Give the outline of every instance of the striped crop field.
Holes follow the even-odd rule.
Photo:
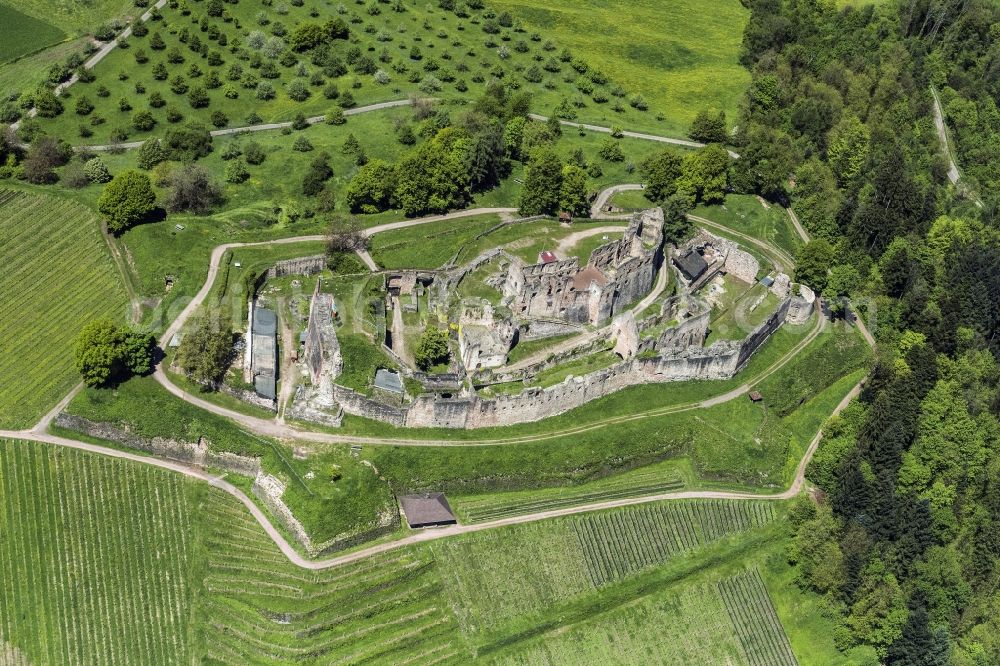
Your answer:
[[[182,476],[128,462],[29,442],[0,440],[0,663],[5,651],[34,664],[130,664],[138,654],[146,664],[190,663],[189,649],[192,543],[187,494],[190,485]]]
[[[777,513],[770,502],[676,501],[636,506],[489,531],[435,543],[430,547],[445,564],[445,581],[463,627],[471,633],[496,629],[519,616],[541,613],[557,603],[604,586],[731,535],[740,534],[773,522]]]
[[[126,298],[116,269],[100,233],[96,216],[80,204],[54,197],[0,189],[0,258],[3,268],[0,274],[0,429],[26,428],[58,402],[80,379],[73,366],[72,347],[74,338],[85,323],[101,317],[120,319],[125,311]]]
[[[208,558],[201,606],[205,662],[217,664],[345,664],[368,663],[415,664],[463,663],[469,660],[467,648],[443,590],[438,564],[426,549],[407,549],[394,551],[331,570],[311,572],[298,568],[287,560],[240,503],[218,491],[210,493],[202,506],[204,550]]]
[[[686,483],[676,471],[664,473],[656,464],[648,468],[616,475],[578,486],[574,486],[503,492],[451,498],[450,503],[464,522],[481,522],[518,515],[584,504],[670,492],[680,490]]]
[[[759,572],[755,569],[718,582],[718,588],[733,626],[745,653],[748,666],[797,666],[797,661]]]
[[[555,666],[565,664],[613,664],[643,666],[748,666],[742,647],[729,621],[726,610],[715,583],[700,583],[675,585],[654,593],[635,604],[631,604],[577,624],[567,631],[552,632],[537,640],[497,655],[492,661],[498,666]]]

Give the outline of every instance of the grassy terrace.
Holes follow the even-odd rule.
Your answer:
[[[724,204],[710,206],[700,205],[693,210],[692,214],[703,217],[731,228],[736,231],[761,239],[784,250],[793,256],[801,244],[801,240],[794,228],[786,212],[776,204],[769,204],[766,209],[755,196],[729,194],[726,198]],[[743,249],[753,251],[757,248],[745,247],[745,242]]]
[[[475,242],[475,237],[486,232],[501,222],[500,216],[491,214],[449,220],[396,230],[374,236],[371,245],[371,256],[380,267],[390,269],[406,268],[419,269],[435,269],[443,266],[467,245]]]

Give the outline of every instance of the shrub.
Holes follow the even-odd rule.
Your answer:
[[[300,135],[295,140],[292,145],[293,150],[300,152],[307,152],[313,150],[313,146],[307,137]]]
[[[217,128],[222,128],[227,126],[229,122],[228,116],[221,111],[216,110],[210,115],[210,120],[213,126]]]
[[[138,150],[137,160],[137,164],[141,169],[149,170],[167,158],[166,154],[159,138],[152,138],[145,141]]]
[[[250,177],[250,173],[242,159],[236,158],[227,164],[225,171],[225,178],[227,182],[238,184],[244,182]]]
[[[109,182],[112,178],[109,170],[100,157],[93,157],[85,163],[83,171],[89,181],[93,183],[104,183]]]
[[[259,165],[265,160],[266,154],[262,147],[257,142],[249,142],[244,149],[244,157],[247,163],[254,165]]]
[[[256,85],[255,96],[260,100],[270,100],[274,98],[276,94],[273,85],[265,80]]]
[[[210,103],[210,98],[204,87],[200,86],[196,86],[189,91],[188,98],[189,102],[192,108],[202,108],[207,107]]]

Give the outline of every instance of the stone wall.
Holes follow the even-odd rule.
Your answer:
[[[691,346],[661,349],[658,356],[647,358],[636,357],[579,377],[571,377],[557,385],[545,388],[529,388],[516,395],[485,398],[475,395],[444,399],[436,396],[421,396],[405,407],[390,407],[338,386],[338,402],[341,390],[348,403],[342,403],[346,412],[402,426],[414,427],[471,428],[501,426],[536,421],[557,415],[633,385],[690,380],[714,380],[731,378],[739,371],[766,340],[782,325],[789,310],[790,300],[786,298],[769,317],[743,340],[718,342],[709,347]],[[670,330],[671,339],[703,334],[709,314],[706,310]]]
[[[289,259],[276,262],[266,273],[267,279],[271,279],[288,275],[312,275],[320,272],[326,268],[326,259],[325,255],[315,255],[311,256]]]
[[[346,413],[381,421],[397,426],[406,426],[406,408],[391,406],[368,397],[349,388],[334,384],[334,398]]]
[[[816,297],[813,291],[805,285],[800,285],[799,290],[799,295],[791,298],[787,318],[788,322],[794,324],[802,324],[806,323],[813,312],[815,305]]]
[[[218,385],[218,390],[234,397],[241,401],[272,411],[277,411],[277,401],[258,395],[255,391],[237,388],[222,383]]]
[[[153,454],[160,457],[182,463],[198,466],[210,466],[250,477],[256,476],[260,470],[260,460],[231,453],[212,451],[205,440],[194,443],[158,437],[146,438],[133,434],[125,427],[109,423],[95,422],[82,417],[62,412],[55,419],[56,425],[96,438],[114,442],[129,448]]]
[[[736,246],[735,243],[729,243],[728,245],[724,268],[727,273],[743,281],[751,284],[755,283],[760,269],[759,261],[752,255]]]

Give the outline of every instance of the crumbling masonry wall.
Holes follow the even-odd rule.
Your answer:
[[[563,413],[633,385],[700,379],[727,379],[733,377],[760,347],[782,324],[788,312],[790,300],[785,299],[774,313],[743,340],[718,342],[709,347],[690,346],[661,350],[660,355],[652,358],[634,358],[586,375],[570,378],[558,385],[546,388],[529,388],[519,394],[486,399],[475,395],[444,399],[436,396],[421,395],[406,407],[390,407],[338,386],[337,398],[347,413],[408,427],[475,428],[511,425],[540,420]]]

